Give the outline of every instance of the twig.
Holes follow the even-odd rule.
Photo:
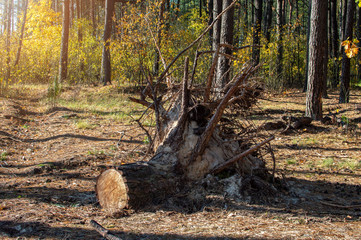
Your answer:
[[[101,226],[101,225],[94,220],[92,220],[91,219],[90,224],[100,235],[109,240],[122,240],[122,239],[111,233],[110,232],[110,231]]]
[[[268,143],[274,139],[274,136],[273,136],[269,138],[251,148],[235,156],[229,160],[213,168],[210,172],[210,173],[215,174],[220,172],[232,164],[238,161],[243,159],[246,156],[254,152],[264,145]]]
[[[361,205],[347,205],[347,206],[335,204],[322,201],[319,202],[322,204],[328,206],[340,208],[346,209],[357,208],[361,208]]]

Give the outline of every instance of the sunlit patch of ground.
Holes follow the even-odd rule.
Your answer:
[[[147,148],[145,135],[132,120],[131,115],[135,118],[145,110],[127,101],[128,94],[110,87],[100,88],[89,88],[67,87],[56,102],[48,103],[47,86],[13,89],[13,98],[0,98],[0,239],[16,239],[21,236],[30,239],[102,239],[88,224],[92,218],[124,239],[361,239],[361,207],[352,207],[361,204],[361,132],[358,120],[361,116],[361,92],[352,91],[351,103],[343,105],[337,104],[337,94],[329,93],[330,99],[324,100],[325,114],[334,113],[341,118],[348,119],[348,128],[335,125],[325,125],[314,121],[313,126],[298,130],[285,135],[278,131],[269,131],[277,137],[272,143],[277,163],[276,176],[285,188],[280,191],[282,195],[266,204],[257,204],[253,202],[237,202],[227,199],[220,203],[207,205],[200,211],[189,213],[183,211],[159,208],[153,208],[117,218],[106,216],[97,203],[94,192],[95,179],[103,169],[133,161],[144,160]],[[267,120],[275,120],[284,115],[303,116],[305,95],[297,91],[290,91],[281,94],[265,96],[250,115],[253,121],[260,124]],[[150,118],[147,126],[155,125]],[[268,166],[272,167],[272,160],[268,159]]]

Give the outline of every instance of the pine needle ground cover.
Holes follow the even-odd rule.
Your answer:
[[[47,95],[47,85],[30,88],[17,86],[9,97],[0,99],[0,199],[0,236],[4,239],[102,239],[89,223],[92,218],[123,239],[360,239],[361,215],[361,181],[360,146],[361,92],[352,91],[350,104],[337,105],[337,93],[329,93],[330,99],[324,99],[324,114],[335,115],[342,122],[328,125],[313,121],[311,126],[284,134],[278,130],[269,131],[277,137],[272,143],[276,161],[276,180],[279,184],[279,195],[261,203],[247,198],[239,202],[225,196],[207,196],[211,201],[197,209],[156,206],[137,212],[130,212],[121,216],[106,216],[98,204],[94,192],[95,178],[107,168],[147,158],[147,137],[134,121],[145,109],[126,100],[131,93],[110,87],[87,88],[65,87],[54,103],[49,103]],[[285,115],[303,116],[305,95],[297,91],[288,91],[281,94],[268,94],[249,115],[260,126],[266,121],[273,121]],[[155,127],[152,118],[147,118],[146,128],[150,130]],[[269,158],[268,167],[272,169],[273,161]]]

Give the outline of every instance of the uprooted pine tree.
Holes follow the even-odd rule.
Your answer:
[[[219,18],[218,16],[209,27],[191,44],[176,56],[155,81],[148,79],[147,86],[142,89],[140,98],[129,99],[147,107],[146,111],[153,111],[156,122],[155,137],[146,131],[155,155],[148,161],[138,162],[116,166],[101,173],[96,182],[96,192],[100,205],[110,214],[118,213],[127,208],[138,209],[150,204],[160,203],[180,191],[187,183],[192,182],[196,183],[207,176],[219,174],[230,169],[241,176],[255,176],[261,184],[270,177],[263,158],[264,153],[271,150],[269,142],[274,138],[259,134],[258,129],[247,117],[247,113],[257,100],[263,89],[260,83],[251,78],[260,67],[245,64],[239,69],[228,69],[226,74],[232,73],[233,77],[225,86],[216,86],[215,71],[219,55],[233,60],[234,57],[220,52],[220,48],[235,48],[227,44],[220,44],[215,51],[196,52],[191,74],[189,71],[189,58],[185,57],[183,80],[175,81],[169,73],[171,66],[186,52],[199,41]],[[206,79],[195,85],[194,77],[197,70],[197,60],[206,53],[212,53],[213,57]],[[160,85],[167,83],[166,92],[162,92]],[[138,119],[140,127],[144,128]]]
[[[101,206],[109,213],[119,212],[126,208],[138,209],[149,204],[161,202],[179,191],[186,182],[195,181],[204,178],[209,174],[217,174],[228,169],[233,169],[243,176],[253,175],[265,180],[269,175],[262,157],[259,153],[261,148],[266,147],[273,137],[260,136],[257,132],[257,128],[246,126],[244,118],[245,114],[256,101],[262,90],[261,84],[250,79],[260,66],[244,65],[239,71],[235,73],[233,79],[221,89],[214,90],[213,81],[214,66],[210,68],[205,84],[191,85],[193,79],[188,79],[188,58],[186,58],[184,66],[184,76],[182,82],[168,87],[168,91],[159,98],[158,93],[159,82],[148,82],[148,86],[143,90],[141,99],[131,98],[131,100],[145,106],[154,112],[156,121],[156,136],[151,139],[155,154],[149,161],[126,164],[105,171],[97,178],[96,189],[97,197]]]

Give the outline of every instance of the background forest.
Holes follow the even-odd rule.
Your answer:
[[[143,84],[148,75],[157,76],[172,59],[179,52],[191,43],[210,22],[212,1],[200,0],[181,0],[137,1],[116,1],[112,19],[111,38],[107,42],[111,58],[111,73],[112,83],[118,86],[126,84]],[[264,65],[261,74],[267,87],[274,89],[301,88],[305,86],[309,28],[310,1],[283,0],[275,1],[262,1],[240,0],[236,5],[234,12],[234,30],[233,45],[237,48],[255,43],[260,45],[260,60]],[[2,89],[6,84],[29,83],[52,83],[58,75],[61,41],[63,1],[39,0],[2,0],[0,4],[1,32],[0,64]],[[91,0],[70,0],[70,27],[67,74],[64,83],[75,84],[101,84],[101,65],[104,42],[105,1]],[[327,86],[334,88],[338,86],[341,64],[341,42],[344,38],[347,13],[347,0],[330,0],[328,4],[328,44],[328,59]],[[239,58],[232,64],[240,66],[252,57],[252,47],[232,52]],[[356,87],[359,83],[359,62],[356,58],[351,61],[351,81]],[[211,59],[204,56],[199,64],[200,71],[195,80],[201,82]],[[199,51],[211,49],[211,36],[199,46],[193,46],[194,50],[198,47]],[[353,11],[357,21],[355,29],[356,37],[360,34],[360,11]],[[181,77],[180,64],[184,61],[178,61],[174,67],[175,75]],[[262,29],[257,30],[260,24]]]

